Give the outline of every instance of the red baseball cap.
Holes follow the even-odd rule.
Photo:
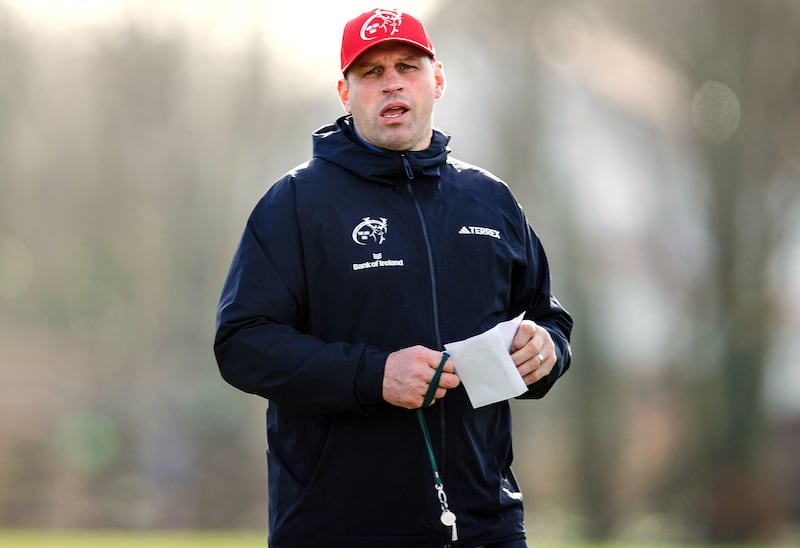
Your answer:
[[[357,58],[369,48],[382,43],[392,41],[407,43],[422,50],[432,57],[435,57],[434,47],[421,21],[408,14],[395,9],[375,9],[364,13],[349,21],[344,28],[341,50],[341,68],[343,74]]]

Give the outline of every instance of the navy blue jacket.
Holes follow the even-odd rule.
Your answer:
[[[440,509],[434,493],[431,468],[414,411],[391,406],[382,400],[382,380],[386,358],[391,351],[419,344],[441,350],[444,343],[475,335],[522,312],[549,331],[557,346],[558,362],[551,375],[534,384],[523,397],[541,398],[569,365],[571,318],[551,294],[549,267],[541,244],[508,187],[491,174],[448,157],[448,136],[436,130],[428,150],[404,153],[369,150],[354,132],[350,116],[315,132],[312,161],[288,173],[270,188],[251,213],[231,266],[219,304],[215,351],[222,377],[237,388],[269,399],[267,414],[270,548],[317,546],[376,547],[443,546],[449,533],[438,521]],[[459,547],[524,537],[521,495],[512,471],[511,418],[507,401],[473,410],[462,385],[424,411],[451,508],[458,516]]]

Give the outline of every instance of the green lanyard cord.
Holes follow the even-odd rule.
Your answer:
[[[443,352],[441,360],[435,372],[423,401],[422,407],[416,410],[418,421],[423,434],[429,458],[434,476],[434,482],[437,487],[442,485],[442,481],[439,474],[437,465],[434,454],[431,440],[425,419],[422,410],[430,405],[434,398],[444,366],[449,356],[447,352]]]
[[[444,366],[449,356],[447,352],[443,352],[442,357],[430,384],[427,392],[423,401],[422,407],[416,410],[417,417],[422,431],[433,473],[434,479],[434,487],[443,513],[440,519],[443,525],[451,527],[453,541],[457,540],[457,536],[455,524],[456,519],[454,514],[450,512],[442,480],[439,474],[438,467],[435,458],[431,440],[422,409],[430,405],[434,398]]]
[[[431,441],[424,416],[421,409],[417,409],[416,412],[417,416],[424,438],[429,458],[433,472],[435,485],[440,486],[443,484],[439,474],[437,464],[434,455]]]
[[[441,360],[435,372],[423,401],[421,408],[425,408],[431,404],[433,400],[440,381],[440,378],[444,367],[449,357],[448,352],[443,352]]]

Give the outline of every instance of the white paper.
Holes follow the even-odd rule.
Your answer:
[[[454,361],[456,370],[465,388],[473,408],[477,408],[493,403],[506,400],[523,394],[528,389],[510,356],[510,347],[517,330],[524,316],[524,312],[517,317],[501,323],[482,333],[464,340],[445,344],[445,349]]]

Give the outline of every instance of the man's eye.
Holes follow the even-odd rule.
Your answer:
[[[379,74],[381,70],[380,67],[375,67],[369,70],[370,71],[365,72],[365,76]]]
[[[414,66],[403,63],[402,63],[398,65],[398,69],[401,70],[408,70],[416,68]]]

